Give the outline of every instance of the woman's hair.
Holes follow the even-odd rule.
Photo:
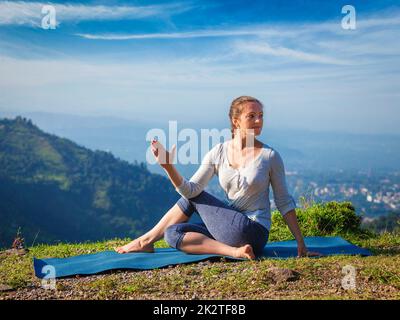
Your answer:
[[[232,140],[234,137],[234,132],[236,128],[234,126],[233,122],[233,118],[237,118],[240,117],[241,113],[243,112],[243,108],[245,104],[249,102],[253,102],[258,103],[263,108],[263,104],[257,99],[253,97],[249,96],[240,96],[232,101],[230,108],[229,115],[231,126]]]

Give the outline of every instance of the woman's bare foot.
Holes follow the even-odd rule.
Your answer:
[[[141,239],[136,239],[125,245],[120,247],[114,248],[116,252],[120,253],[139,252],[148,252],[153,253],[154,251],[154,246],[151,242],[151,244],[143,244]]]
[[[255,255],[253,251],[252,246],[249,244],[244,245],[244,246],[236,248],[235,252],[234,257],[238,258],[255,259]]]

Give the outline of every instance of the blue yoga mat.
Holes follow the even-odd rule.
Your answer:
[[[133,253],[120,254],[113,251],[107,251],[91,254],[62,258],[34,259],[34,265],[35,275],[39,278],[58,278],[76,275],[86,275],[95,274],[109,270],[124,269],[146,270],[159,268],[171,265],[191,263],[213,258],[219,258],[223,257],[234,260],[245,260],[219,255],[200,255],[188,254],[172,248],[155,248],[155,253],[143,253],[139,252]],[[350,243],[340,237],[305,237],[304,240],[309,251],[317,251],[324,255],[358,255],[367,256],[372,255],[370,251]],[[259,259],[267,258],[282,259],[289,258],[297,256],[297,242],[293,240],[289,241],[271,242],[266,245]]]

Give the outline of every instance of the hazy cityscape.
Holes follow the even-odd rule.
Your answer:
[[[356,208],[357,212],[367,217],[374,217],[396,211],[400,211],[400,171],[389,172],[385,175],[376,173],[368,173],[360,171],[352,173],[336,172],[326,173],[324,177],[318,174],[312,175],[307,175],[294,172],[288,172],[288,183],[295,197],[305,196],[308,199],[317,201],[351,201]]]
[[[367,220],[393,212],[400,212],[400,171],[392,171],[385,174],[382,172],[377,173],[371,172],[346,172],[341,170],[321,173],[309,171],[305,172],[293,171],[287,171],[287,183],[290,191],[297,202],[298,207],[302,208],[302,201],[311,202],[344,201],[350,201],[355,207],[358,214],[363,216]],[[217,184],[218,182],[215,178],[209,186],[209,191],[218,196],[225,197],[221,189]],[[272,189],[271,190],[271,204],[274,209]]]

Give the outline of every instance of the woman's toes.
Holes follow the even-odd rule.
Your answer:
[[[136,240],[128,244],[127,245],[116,248],[115,249],[116,252],[121,253],[140,252],[154,252],[154,248],[153,244],[148,244],[150,245],[143,246]]]
[[[115,248],[115,251],[118,253],[124,253],[124,251],[123,247],[117,247],[119,248]]]

